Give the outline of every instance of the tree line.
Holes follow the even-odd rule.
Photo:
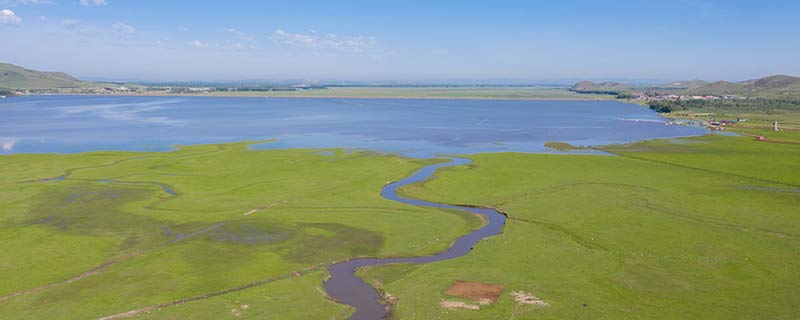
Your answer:
[[[744,99],[726,99],[704,100],[697,99],[695,100],[674,100],[676,101],[665,100],[649,101],[649,108],[660,113],[667,113],[681,111],[704,109],[716,109],[728,111],[743,112],[768,112],[772,110],[783,110],[800,111],[800,99],[776,99],[754,98],[748,98]]]

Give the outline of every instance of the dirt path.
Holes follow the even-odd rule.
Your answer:
[[[178,234],[175,239],[166,242],[147,250],[140,250],[108,261],[77,276],[64,280],[37,287],[32,288],[8,294],[0,297],[0,302],[16,297],[24,295],[31,294],[59,286],[73,283],[98,274],[104,271],[115,264],[131,259],[156,249],[165,247],[172,244],[185,240],[198,235],[206,233],[225,224],[223,223],[218,223],[212,226],[187,234]]]
[[[268,209],[276,206],[279,205],[283,204],[287,202],[287,200],[283,200],[283,201],[278,202],[267,205],[261,206],[254,209],[248,211],[243,214],[243,216],[248,216],[262,210]]]
[[[97,318],[97,320],[113,320],[126,318],[164,308],[215,297],[256,287],[293,277],[301,276],[310,272],[322,269],[330,265],[327,263],[306,268],[289,273],[252,282],[239,286],[219,291],[216,291],[195,296],[189,297],[149,306],[144,307],[116,314]]]
[[[97,274],[107,269],[117,263],[137,256],[143,252],[139,251],[139,252],[132,253],[122,257],[108,261],[75,277],[45,285],[16,292],[0,297],[0,301],[4,301],[15,297],[38,292],[58,286],[76,282]]]

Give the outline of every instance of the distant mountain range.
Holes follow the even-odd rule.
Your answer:
[[[672,93],[680,95],[709,95],[722,96],[729,95],[747,97],[754,97],[774,99],[800,99],[800,77],[795,77],[783,75],[775,75],[762,78],[740,82],[719,81],[711,83],[700,80],[683,81],[651,86],[638,86],[615,82],[606,82],[596,83],[588,81],[579,82],[571,87],[572,91],[583,93],[594,93],[621,94],[637,92],[653,92]]]
[[[636,85],[617,82],[599,82],[583,81],[573,85],[570,90],[581,93],[596,93],[621,95],[639,92],[650,92],[667,93],[683,95],[714,95],[719,96],[728,95],[777,99],[800,99],[800,77],[795,77],[783,75],[775,75],[767,77],[740,82],[719,81],[711,83],[700,80],[695,80],[674,82],[657,85]],[[63,72],[45,72],[32,70],[6,63],[0,63],[0,89],[38,89],[79,88],[113,86],[117,84],[88,81],[83,81]]]

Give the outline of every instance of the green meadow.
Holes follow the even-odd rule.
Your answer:
[[[459,236],[480,225],[481,219],[464,213],[399,204],[379,197],[381,187],[437,160],[420,160],[369,152],[346,152],[342,150],[252,150],[245,143],[187,146],[168,152],[97,152],[63,155],[13,155],[0,157],[0,263],[0,319],[121,319],[344,319],[353,311],[328,299],[322,289],[328,264],[358,256],[380,257],[425,255],[444,250]],[[495,207],[509,215],[503,234],[481,241],[470,254],[456,259],[424,265],[393,265],[363,269],[358,273],[392,298],[394,319],[663,319],[791,319],[800,313],[800,145],[757,141],[749,136],[711,136],[651,141],[604,147],[608,155],[537,154],[506,153],[469,155],[473,164],[441,170],[434,179],[401,190],[409,197],[441,202]],[[458,279],[504,286],[497,302],[484,304],[443,293]],[[540,298],[546,305],[519,304],[511,293],[520,291]],[[442,300],[478,306],[479,310],[441,307]],[[798,139],[794,132],[782,132],[786,139]]]
[[[212,318],[275,314],[291,318],[344,318],[352,311],[327,299],[321,288],[327,264],[358,256],[401,256],[429,254],[445,249],[457,236],[481,223],[478,218],[457,212],[407,206],[380,198],[379,189],[388,181],[399,180],[433,160],[415,160],[367,152],[345,153],[339,149],[321,154],[319,150],[249,150],[246,143],[182,147],[172,152],[139,153],[125,152],[97,152],[69,155],[15,155],[0,157],[2,175],[0,225],[0,319],[86,319],[103,317],[154,306],[166,311],[150,315],[167,318]],[[164,303],[206,296],[216,297],[165,309]],[[64,180],[42,180],[64,175]]]
[[[502,234],[480,242],[469,255],[456,259],[422,266],[398,265],[361,270],[361,275],[397,299],[394,316],[399,319],[790,319],[800,314],[800,156],[800,146],[755,141],[752,137],[710,135],[701,137],[650,141],[605,148],[614,155],[484,154],[469,156],[475,162],[470,166],[441,170],[435,180],[404,188],[405,195],[433,201],[494,206],[510,216]],[[440,305],[443,300],[479,304],[443,293],[456,280],[475,281],[505,286],[505,290],[495,304],[481,305],[479,310],[445,309]],[[543,300],[548,306],[519,304],[511,297],[514,291],[526,292]]]

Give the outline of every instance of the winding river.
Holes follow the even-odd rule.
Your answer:
[[[356,269],[367,266],[373,266],[400,263],[408,263],[421,264],[452,259],[462,256],[470,252],[474,245],[481,240],[500,233],[506,221],[506,216],[493,209],[443,204],[399,197],[396,190],[400,187],[429,179],[439,168],[470,164],[472,160],[461,158],[452,158],[450,162],[440,163],[425,167],[405,179],[385,185],[380,194],[387,199],[412,205],[439,208],[461,210],[481,215],[487,219],[488,223],[466,235],[461,237],[446,251],[432,255],[426,256],[402,258],[363,258],[351,260],[334,264],[329,268],[331,277],[324,285],[325,289],[330,297],[339,302],[354,307],[357,311],[348,319],[357,320],[368,320],[383,319],[387,317],[390,311],[387,306],[382,303],[381,297],[377,290],[355,275]]]

